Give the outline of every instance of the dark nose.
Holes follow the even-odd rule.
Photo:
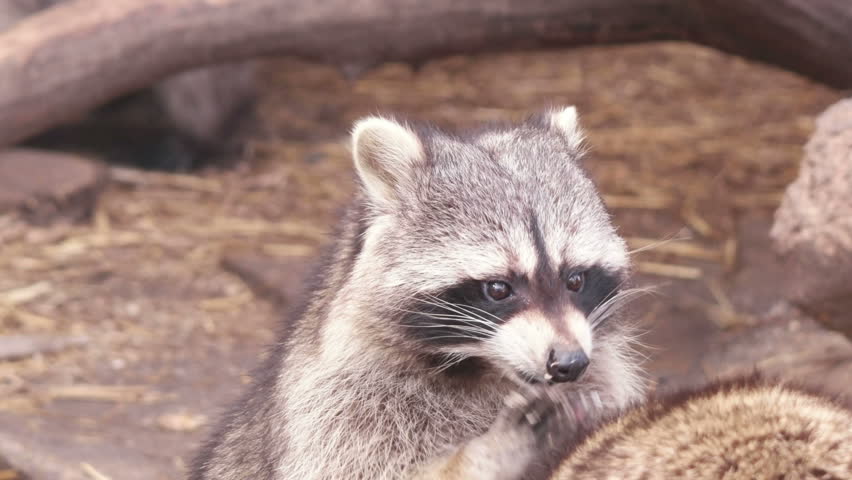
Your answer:
[[[551,349],[547,363],[547,371],[551,376],[553,382],[572,382],[577,380],[589,365],[589,359],[585,353],[581,350],[572,350],[557,348]]]

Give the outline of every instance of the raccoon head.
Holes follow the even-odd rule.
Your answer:
[[[597,191],[579,164],[581,134],[574,107],[548,111],[523,124],[485,130],[463,138],[431,128],[419,128],[387,118],[369,117],[356,123],[353,133],[353,153],[367,212],[360,250],[350,280],[362,290],[357,297],[367,299],[362,307],[375,313],[363,328],[368,328],[385,341],[427,355],[439,354],[449,362],[474,357],[484,361],[508,376],[528,382],[575,382],[595,359],[596,344],[613,328],[607,306],[628,277],[629,259],[623,240],[617,235]]]

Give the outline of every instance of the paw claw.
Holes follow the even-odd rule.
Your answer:
[[[594,406],[595,409],[599,411],[603,409],[603,403],[597,391],[592,391],[591,394]]]
[[[525,405],[527,401],[525,397],[518,392],[512,392],[504,398],[504,406],[508,409],[520,409]]]
[[[526,412],[525,416],[527,423],[534,427],[539,423],[541,422],[541,418],[539,416],[537,412]]]

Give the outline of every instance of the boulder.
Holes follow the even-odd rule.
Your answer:
[[[0,213],[16,213],[32,224],[45,224],[61,219],[74,222],[85,219],[92,211],[99,194],[107,178],[106,171],[99,163],[81,156],[26,149],[0,150]]]
[[[788,187],[781,205],[775,215],[775,221],[770,233],[774,249],[781,257],[785,270],[783,280],[783,292],[789,300],[812,312],[820,319],[848,334],[852,333],[852,243],[852,99],[846,99],[830,107],[817,119],[815,131],[805,148],[805,155],[798,178]]]

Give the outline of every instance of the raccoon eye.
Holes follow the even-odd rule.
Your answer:
[[[585,283],[586,272],[574,272],[567,278],[566,282],[566,286],[569,290],[573,292],[577,292],[581,291]]]
[[[483,292],[486,298],[493,301],[501,301],[509,297],[512,293],[512,288],[508,283],[501,281],[488,281],[483,283]]]

